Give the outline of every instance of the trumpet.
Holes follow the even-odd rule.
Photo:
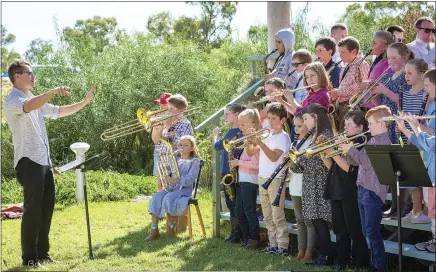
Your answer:
[[[350,137],[346,137],[343,139],[330,144],[328,144],[339,137],[339,135],[332,138],[315,146],[315,147],[305,149],[304,151],[307,157],[310,158],[328,149],[332,148],[336,148],[341,144],[349,142],[357,138],[362,137],[363,139],[363,143],[355,143],[352,145],[356,148],[364,146],[367,143],[368,139],[366,135],[371,132],[369,130],[367,131]],[[334,156],[338,155],[342,153],[342,151],[336,150],[322,157],[325,158],[330,158]]]
[[[125,136],[145,130],[146,132],[150,133],[153,127],[162,125],[165,120],[169,119],[178,115],[183,114],[188,115],[195,111],[199,110],[199,106],[185,111],[173,114],[168,114],[157,117],[153,117],[155,116],[168,110],[167,109],[151,112],[152,111],[147,111],[143,108],[139,108],[136,113],[137,117],[136,119],[132,120],[105,130],[101,135],[101,139],[104,141],[112,140],[121,137]]]
[[[248,135],[237,139],[236,140],[232,140],[230,141],[227,139],[223,141],[223,145],[224,149],[228,152],[232,152],[230,151],[235,148],[238,149],[242,149],[249,145],[251,143],[247,140],[251,137],[256,136],[261,136],[262,141],[263,140],[269,136],[271,132],[269,128],[270,127],[266,127]]]
[[[377,120],[380,122],[385,121],[387,122],[392,121],[405,120],[405,118],[404,117],[396,116],[392,116],[388,117],[383,117]],[[415,118],[418,120],[432,120],[430,119],[436,118],[436,115],[429,115],[425,116],[416,116]]]
[[[349,101],[349,107],[352,109],[356,108],[359,104],[360,105],[362,106],[366,104],[378,94],[372,94],[361,103],[362,100],[377,86],[387,73],[388,71],[391,67],[390,66],[374,81],[373,81],[367,89],[360,93],[352,96]]]
[[[287,89],[282,92],[266,96],[255,102],[253,102],[253,106],[254,105],[262,103],[267,102],[272,99],[277,97],[284,96],[286,92],[286,94],[293,94],[297,91],[312,87],[317,86],[317,84],[313,84],[311,85],[305,86],[291,90],[289,90]],[[259,93],[256,89],[255,96],[259,96],[261,94],[257,94]]]

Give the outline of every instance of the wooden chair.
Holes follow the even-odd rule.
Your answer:
[[[192,239],[192,228],[191,211],[190,207],[194,204],[196,211],[200,224],[203,235],[205,236],[206,234],[202,217],[196,196],[198,188],[198,185],[200,180],[202,167],[204,166],[204,161],[200,159],[200,165],[198,175],[196,180],[194,183],[194,189],[193,196],[189,199],[188,204],[187,211],[186,209],[187,218],[187,222],[189,233],[189,235]],[[166,223],[167,229],[169,226],[169,217],[167,213],[166,219]]]

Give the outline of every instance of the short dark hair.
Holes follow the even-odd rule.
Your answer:
[[[356,124],[358,126],[362,125],[363,127],[363,131],[367,131],[368,129],[368,123],[366,119],[365,118],[365,114],[363,111],[357,110],[351,110],[353,111],[349,111],[345,116],[344,119],[351,119],[355,125]]]
[[[288,116],[288,114],[286,108],[281,104],[277,102],[273,102],[268,105],[268,109],[267,112],[268,114],[272,114],[277,116],[281,119],[289,117]]]
[[[315,44],[315,49],[318,45],[322,45],[328,52],[328,50],[332,50],[332,55],[334,55],[336,51],[336,44],[334,39],[330,37],[323,37],[319,39],[318,39]]]
[[[355,38],[351,36],[349,36],[344,38],[338,43],[338,47],[346,47],[348,51],[351,51],[355,49],[358,51],[360,50],[360,46],[359,41]]]
[[[188,106],[188,103],[186,99],[183,95],[179,94],[174,94],[176,95],[172,95],[168,100],[168,104],[169,103],[175,106],[177,109],[185,111]]]
[[[292,58],[293,60],[297,59],[305,63],[312,63],[312,57],[311,53],[308,50],[304,49],[299,49],[293,54]]]
[[[423,22],[429,22],[434,24],[434,21],[429,17],[421,17],[419,18],[418,18],[415,24],[416,29],[417,28],[420,28]]]
[[[347,26],[345,24],[341,23],[335,23],[331,28],[331,29],[330,33],[332,34],[336,29],[347,30]]]
[[[276,77],[270,79],[265,82],[265,85],[272,85],[276,87],[277,88],[282,89],[286,89],[286,84],[284,80],[280,78]]]
[[[391,33],[392,34],[394,34],[394,31],[404,33],[405,31],[403,27],[396,25],[394,25],[389,27],[385,30]]]
[[[27,66],[31,67],[31,64],[25,60],[21,59],[17,59],[9,65],[8,70],[8,75],[10,80],[14,85],[15,81],[15,74],[19,74],[23,73]]]
[[[423,77],[423,79],[424,79],[428,78],[429,80],[432,84],[436,84],[436,71],[434,67],[431,69],[430,69],[426,72],[425,73]]]
[[[226,105],[226,109],[230,111],[235,112],[239,114],[240,113],[246,109],[246,107],[240,104],[236,103],[234,103]]]

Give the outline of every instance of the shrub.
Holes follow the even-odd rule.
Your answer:
[[[155,177],[150,177],[136,176],[107,171],[88,171],[86,174],[87,189],[88,195],[88,200],[93,202],[116,201],[125,201],[140,195],[152,195],[156,190],[157,181]],[[76,179],[74,170],[55,177],[56,183],[56,203],[62,205],[70,205],[75,203],[76,189]],[[2,179],[1,190],[2,188],[2,204],[9,203],[19,203],[23,201],[22,188],[16,179],[8,180]]]

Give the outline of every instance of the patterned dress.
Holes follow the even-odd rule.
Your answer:
[[[384,86],[391,91],[396,94],[400,94],[399,93],[402,89],[403,93],[410,92],[411,86],[407,84],[405,77],[405,72],[403,72],[394,79],[395,74],[390,75],[385,82]],[[393,115],[398,113],[398,104],[391,100],[385,95],[381,94],[381,105],[385,105],[389,107]],[[390,139],[393,144],[398,144],[398,138],[395,129],[396,123],[392,122],[389,128],[389,135]]]
[[[180,216],[186,209],[188,205],[188,202],[192,194],[193,185],[198,175],[200,164],[200,160],[196,158],[187,160],[183,159],[179,159],[178,162],[180,176],[179,180],[180,190],[169,192],[162,190],[158,192],[153,195],[149,202],[149,214],[155,215],[159,218],[163,218],[167,212],[172,216]]]
[[[295,173],[303,173],[302,195],[303,217],[305,220],[322,219],[331,223],[331,206],[329,201],[323,199],[323,195],[329,170],[324,164],[319,155],[316,155],[309,159],[304,155],[299,157],[296,164],[290,169]],[[331,131],[327,130],[320,134],[327,138],[331,138],[333,135]],[[315,144],[311,143],[311,147]]]

